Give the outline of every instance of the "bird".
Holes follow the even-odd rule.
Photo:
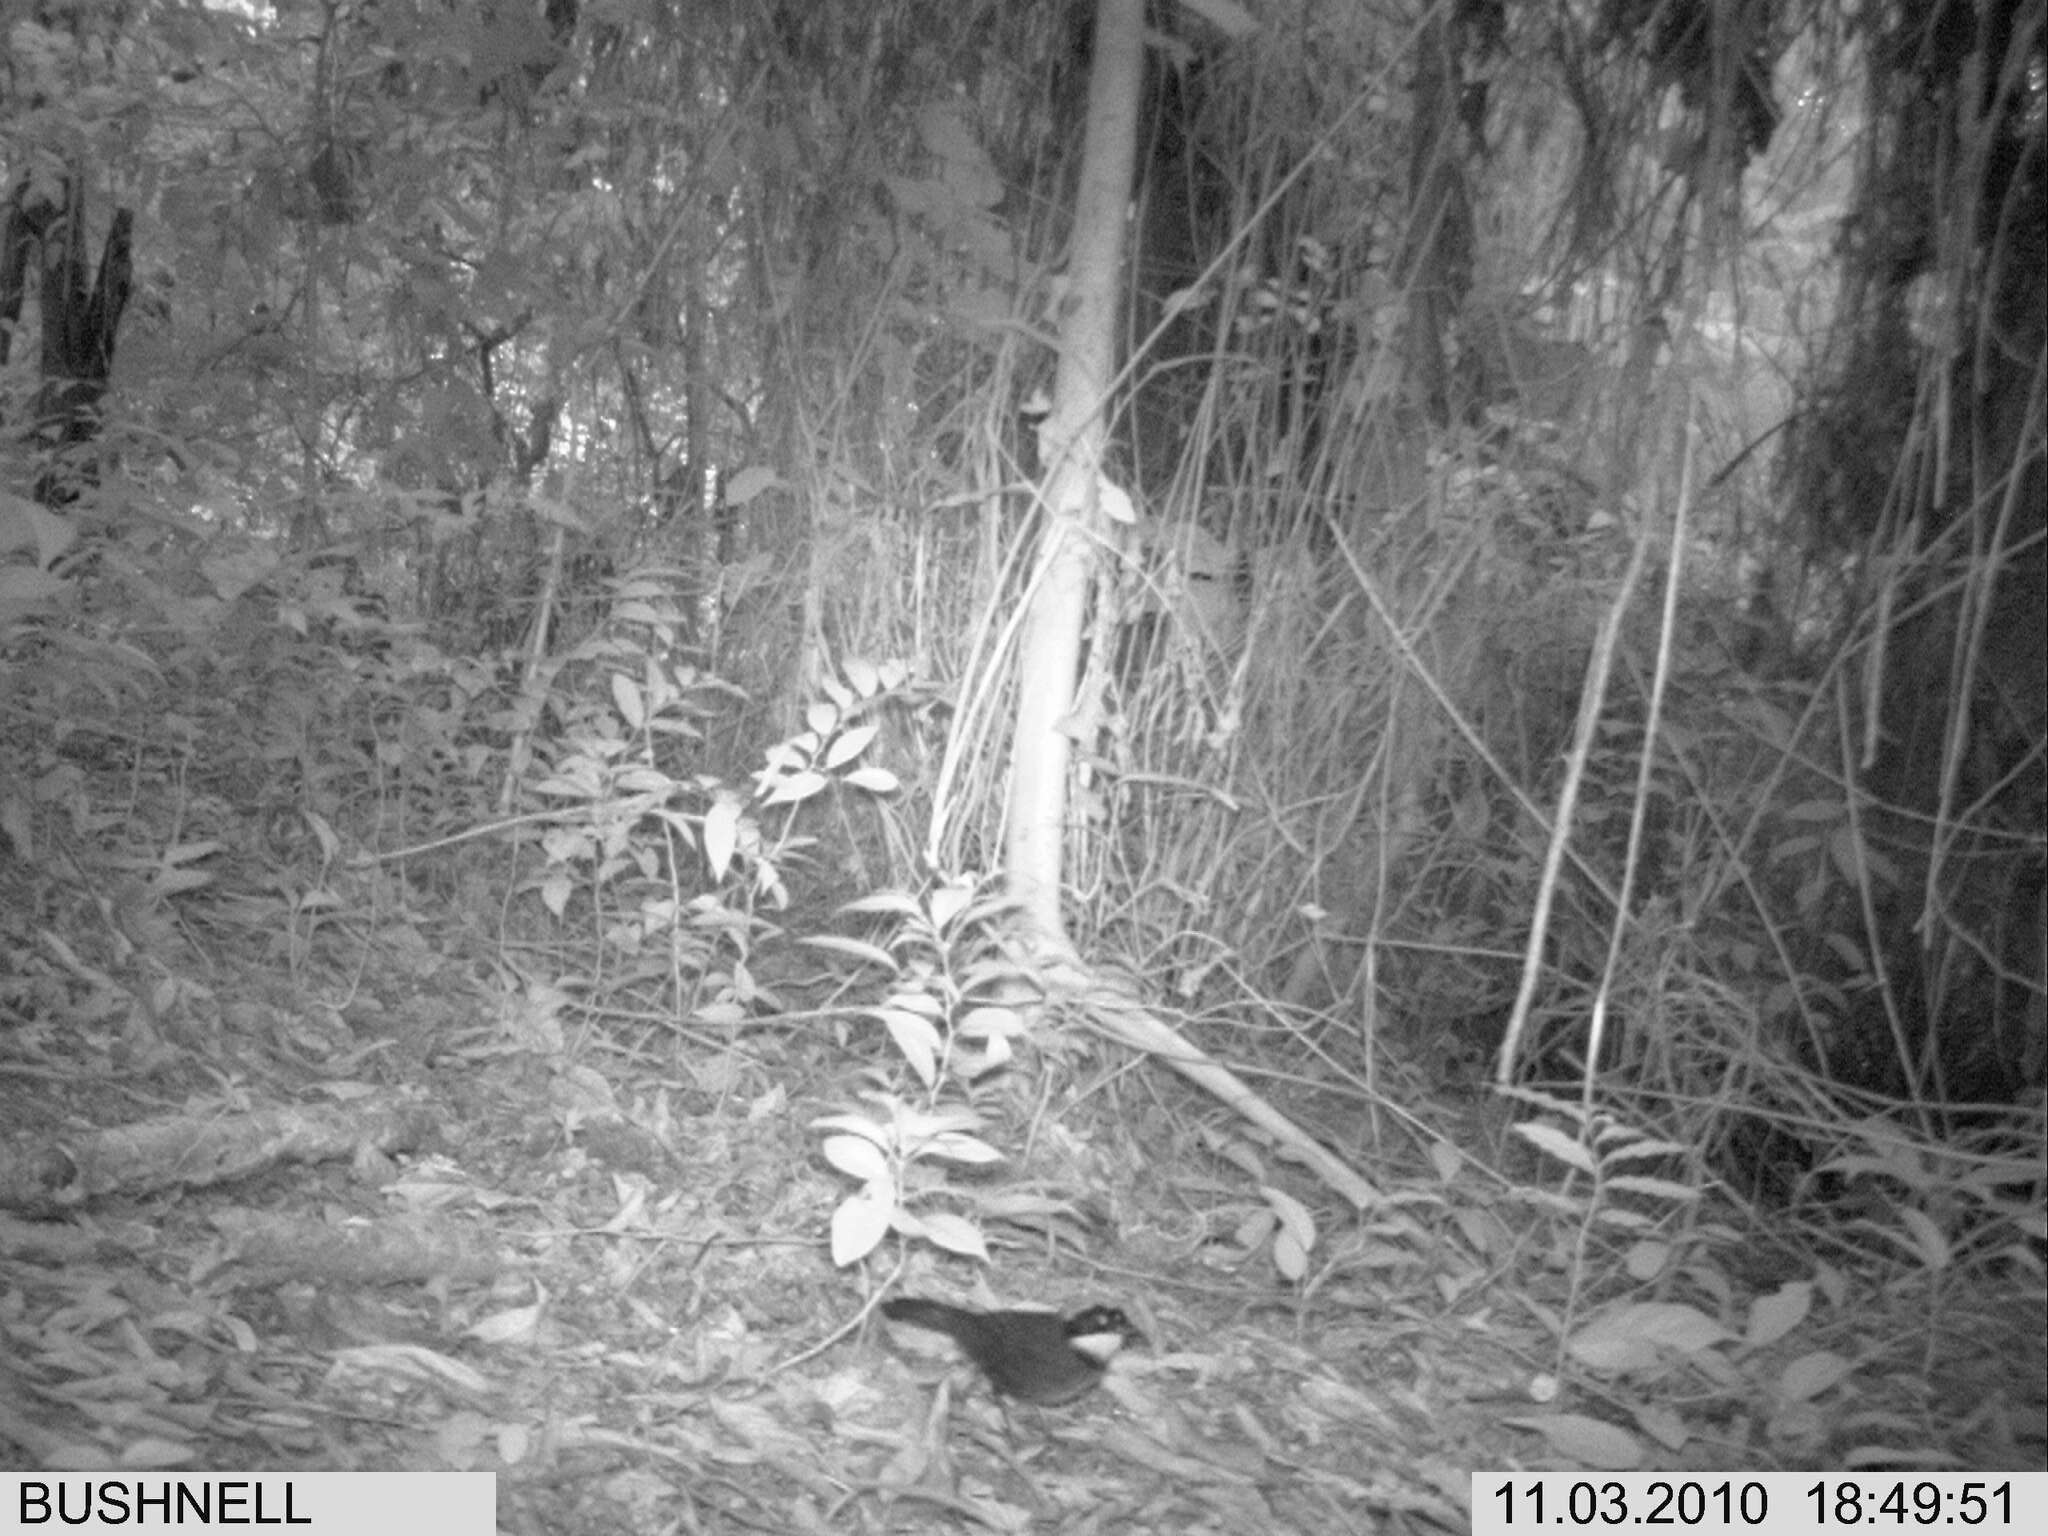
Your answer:
[[[1097,1304],[1066,1318],[1056,1313],[1021,1310],[980,1311],[918,1297],[897,1297],[883,1303],[881,1311],[889,1320],[941,1333],[951,1338],[979,1369],[997,1395],[1044,1406],[1061,1406],[1081,1398],[1101,1381],[1109,1360],[1127,1343],[1144,1338],[1122,1309]]]

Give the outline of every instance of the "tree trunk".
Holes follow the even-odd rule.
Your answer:
[[[1064,312],[1052,409],[1042,431],[1041,459],[1049,467],[1043,489],[1041,546],[1019,647],[1020,687],[1010,780],[1006,851],[1008,880],[1026,933],[1037,947],[1067,948],[1060,899],[1071,741],[1066,718],[1072,706],[1088,591],[1103,518],[1097,489],[1107,429],[1106,406],[1116,368],[1117,311],[1143,70],[1143,0],[1100,0],[1069,274],[1071,292]]]

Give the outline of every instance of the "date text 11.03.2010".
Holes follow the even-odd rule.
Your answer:
[[[1474,1473],[1471,1498],[1474,1536],[1505,1536],[1512,1532],[1602,1530],[1635,1527],[1691,1532],[1742,1532],[1754,1536],[1815,1536],[1819,1532],[1946,1527],[1992,1531],[2048,1529],[2048,1473],[1929,1472],[1916,1474],[1712,1473],[1495,1473]]]

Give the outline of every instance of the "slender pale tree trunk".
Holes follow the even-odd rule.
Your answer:
[[[1043,461],[1051,466],[1043,491],[1041,547],[1019,649],[1020,682],[1005,847],[1009,888],[1020,903],[1019,918],[1038,944],[1066,948],[1060,899],[1071,741],[1064,726],[1073,702],[1086,602],[1103,520],[1098,497],[1100,465],[1107,434],[1107,400],[1116,369],[1117,322],[1143,66],[1143,0],[1097,0],[1096,34],[1080,177],[1052,409],[1042,431]]]

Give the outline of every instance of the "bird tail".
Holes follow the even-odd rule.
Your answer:
[[[880,1310],[889,1320],[937,1331],[957,1338],[962,1326],[975,1315],[953,1304],[918,1297],[897,1297],[884,1302]]]

